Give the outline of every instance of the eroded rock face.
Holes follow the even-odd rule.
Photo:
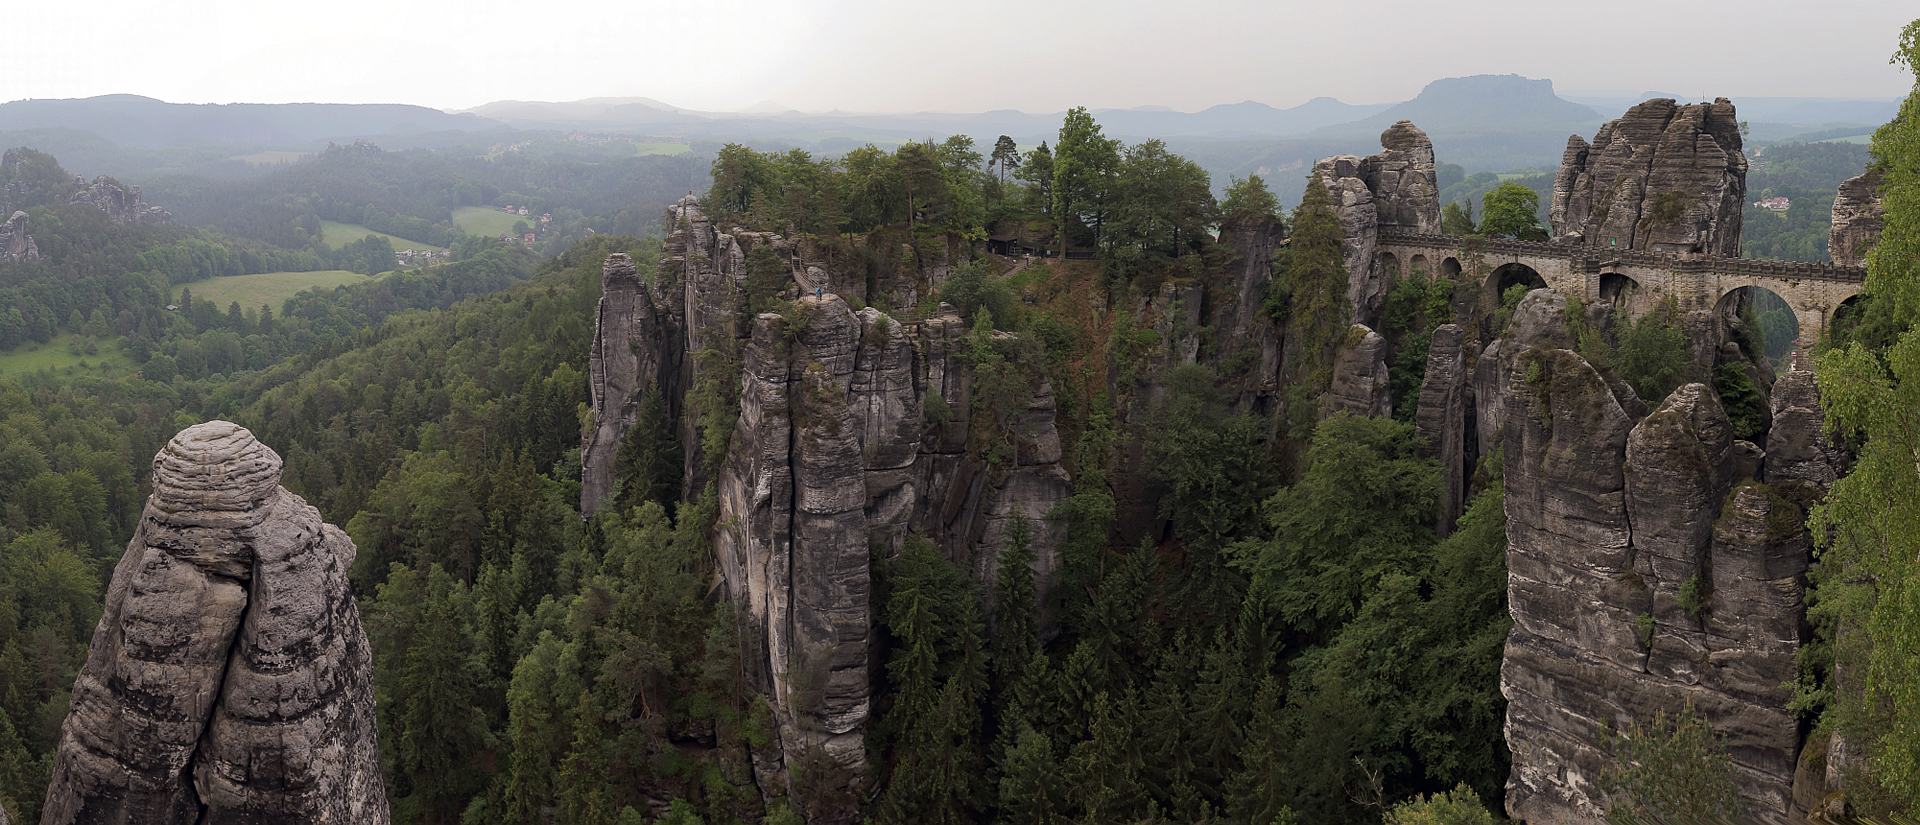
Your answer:
[[[106,176],[100,176],[72,197],[70,203],[91,205],[106,211],[114,223],[122,226],[147,223],[165,223],[172,217],[165,209],[144,204],[139,186],[123,187]]]
[[[1733,103],[1721,97],[1711,104],[1678,105],[1673,99],[1653,99],[1632,107],[1624,116],[1603,126],[1590,144],[1577,135],[1570,136],[1556,180],[1549,213],[1554,241],[1627,249],[1701,253],[1738,257],[1745,196],[1746,162]]]
[[[1380,231],[1438,233],[1441,220],[1432,144],[1424,132],[1404,119],[1381,134],[1383,152],[1363,158],[1347,155],[1324,158],[1315,164],[1314,173],[1327,189],[1340,222],[1343,241],[1343,257],[1349,277],[1348,299],[1354,310],[1354,322],[1375,326],[1391,285],[1392,274],[1374,260]]]
[[[648,393],[660,392],[666,335],[648,288],[630,257],[616,252],[603,263],[603,294],[596,308],[596,328],[589,365],[593,423],[582,437],[582,481],[581,504],[583,515],[590,518],[611,493],[615,457],[635,422]]]
[[[1876,168],[1843,182],[1838,189],[1831,211],[1831,226],[1829,238],[1829,257],[1834,264],[1847,266],[1864,266],[1866,254],[1878,239],[1884,225],[1885,208],[1878,191],[1884,172]]]
[[[1779,376],[1772,387],[1771,406],[1772,425],[1768,431],[1763,476],[1772,485],[1798,480],[1829,488],[1845,470],[1847,459],[1846,451],[1826,430],[1814,371],[1795,368]]]
[[[1361,161],[1360,175],[1374,196],[1379,230],[1427,234],[1439,234],[1441,207],[1436,179],[1436,165],[1432,144],[1426,133],[1408,120],[1401,120],[1382,133],[1380,141],[1384,151]]]
[[[1378,217],[1373,195],[1360,175],[1362,160],[1354,156],[1338,156],[1319,161],[1314,168],[1331,197],[1341,227],[1343,259],[1349,275],[1348,299],[1354,310],[1356,323],[1370,324],[1376,321],[1390,286],[1383,274],[1375,271],[1374,260],[1378,237]]]
[[[1336,353],[1331,382],[1324,405],[1326,413],[1342,411],[1358,416],[1382,418],[1392,415],[1392,403],[1387,362],[1387,341],[1368,327],[1356,324],[1350,328],[1349,343]]]
[[[0,229],[0,259],[12,261],[38,261],[41,257],[33,238],[28,234],[28,215],[23,211],[15,211],[7,222]]]
[[[1427,367],[1415,416],[1416,428],[1424,443],[1423,456],[1439,460],[1442,478],[1440,511],[1436,517],[1436,530],[1441,537],[1449,535],[1464,510],[1468,471],[1471,461],[1469,442],[1470,378],[1464,346],[1465,330],[1457,324],[1443,324],[1431,334]]]
[[[1215,352],[1229,354],[1252,352],[1246,381],[1242,382],[1238,402],[1239,408],[1263,414],[1273,411],[1279,394],[1279,373],[1282,356],[1281,342],[1261,300],[1272,277],[1272,259],[1285,237],[1285,225],[1276,218],[1262,215],[1250,219],[1230,220],[1222,225],[1220,243],[1232,249],[1236,256],[1229,270],[1231,284],[1214,307]]]
[[[371,656],[345,576],[356,551],[347,536],[279,484],[281,459],[242,427],[216,420],[181,431],[155,458],[152,494],[135,535],[114,573],[87,662],[77,677],[41,822],[46,823],[386,823],[389,817],[378,757]]]
[[[1507,805],[1510,815],[1531,821],[1597,823],[1610,801],[1600,775],[1611,764],[1606,733],[1691,704],[1726,737],[1749,816],[1759,822],[1788,822],[1800,735],[1780,683],[1792,680],[1804,608],[1801,597],[1809,549],[1799,506],[1751,477],[1763,460],[1759,446],[1736,440],[1716,393],[1704,384],[1683,385],[1643,418],[1631,410],[1639,400],[1565,346],[1564,330],[1553,330],[1553,295],[1538,290],[1522,303],[1511,331],[1482,358],[1506,369],[1502,423],[1509,544],[1510,604],[1515,622],[1502,665],[1502,691],[1508,700],[1507,739],[1514,756]],[[1783,409],[1807,401],[1796,395]]]

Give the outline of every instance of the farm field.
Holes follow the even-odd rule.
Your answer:
[[[122,376],[139,368],[133,359],[111,342],[97,342],[97,354],[76,354],[69,349],[69,344],[80,338],[72,333],[63,333],[45,344],[27,343],[9,352],[0,352],[0,375],[17,376],[49,369],[59,372],[74,374],[89,374],[105,377]]]
[[[370,280],[367,276],[343,270],[280,272],[233,276],[221,276],[181,285],[192,292],[196,301],[210,301],[223,310],[236,300],[244,309],[256,310],[263,305],[273,307],[277,314],[285,300],[304,290],[314,288],[329,289],[338,286]]]
[[[495,236],[511,233],[515,222],[524,221],[530,226],[537,224],[537,216],[523,217],[501,211],[499,207],[473,206],[464,206],[453,209],[452,220],[457,228],[470,235]]]
[[[638,155],[676,155],[691,151],[691,145],[684,143],[656,143],[638,142],[633,144]]]
[[[417,242],[370,230],[362,226],[321,220],[322,242],[334,249],[338,249],[348,243],[359,240],[368,235],[374,235],[386,238],[396,252],[407,249],[426,251],[443,249],[443,247]]]

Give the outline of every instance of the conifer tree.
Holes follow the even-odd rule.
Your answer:
[[[1323,391],[1331,380],[1332,364],[1336,349],[1345,338],[1353,317],[1348,294],[1349,277],[1344,258],[1341,227],[1332,199],[1319,175],[1311,176],[1302,202],[1296,211],[1291,242],[1291,264],[1288,276],[1293,303],[1288,332],[1298,343],[1295,379],[1306,385],[1309,396]]]

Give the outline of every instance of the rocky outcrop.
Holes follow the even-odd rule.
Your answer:
[[[1464,510],[1467,493],[1467,475],[1473,460],[1469,438],[1471,432],[1470,377],[1464,345],[1465,330],[1457,324],[1443,324],[1431,333],[1427,366],[1416,411],[1415,424],[1423,444],[1422,455],[1439,461],[1441,473],[1441,501],[1435,524],[1438,535],[1444,537],[1450,533]]]
[[[1772,423],[1767,435],[1764,477],[1770,484],[1782,484],[1794,481],[1806,482],[1827,489],[1846,471],[1847,452],[1826,429],[1814,371],[1796,368],[1779,376],[1773,385],[1770,403]]]
[[[1376,332],[1362,325],[1356,324],[1350,327],[1346,344],[1341,347],[1335,356],[1330,387],[1323,405],[1323,415],[1335,412],[1345,412],[1358,416],[1382,418],[1390,416],[1392,411],[1386,340]]]
[[[1734,106],[1723,97],[1710,104],[1679,105],[1665,98],[1643,102],[1601,128],[1590,145],[1578,135],[1570,136],[1557,177],[1549,211],[1553,238],[1556,242],[1738,257],[1745,196],[1746,162]]]
[[[1343,255],[1349,278],[1348,298],[1354,310],[1354,322],[1370,326],[1376,325],[1394,274],[1383,270],[1374,259],[1380,231],[1438,233],[1441,220],[1432,144],[1424,132],[1404,119],[1381,133],[1383,152],[1363,158],[1347,155],[1328,157],[1315,163],[1314,174],[1326,186],[1342,229]]]
[[[1804,608],[1801,596],[1809,549],[1799,505],[1750,477],[1762,460],[1757,446],[1736,440],[1716,393],[1704,384],[1683,385],[1642,418],[1630,391],[1567,348],[1564,329],[1553,329],[1555,294],[1541,289],[1524,300],[1509,334],[1482,356],[1506,369],[1502,432],[1508,525],[1509,601],[1514,621],[1502,667],[1502,691],[1508,700],[1507,739],[1514,756],[1507,803],[1510,815],[1532,821],[1598,822],[1610,801],[1600,775],[1610,764],[1607,733],[1691,704],[1726,737],[1749,818],[1763,822],[1788,822],[1800,733],[1781,684],[1793,678]],[[1795,409],[1807,399],[1796,394],[1781,409]]]
[[[39,261],[41,256],[33,239],[28,233],[28,214],[22,211],[16,211],[0,230],[0,260],[15,261]]]
[[[1860,175],[1845,181],[1839,186],[1831,210],[1831,225],[1828,248],[1830,260],[1835,264],[1845,266],[1864,266],[1866,254],[1878,239],[1884,225],[1885,208],[1878,190],[1884,175],[1882,168],[1875,167]]]
[[[603,265],[603,294],[596,307],[596,324],[589,365],[592,419],[582,438],[582,480],[581,507],[583,516],[590,518],[613,492],[614,462],[649,393],[659,392],[667,336],[647,286],[629,255],[618,253],[609,256]]]
[[[1272,258],[1286,237],[1285,224],[1271,215],[1226,220],[1221,227],[1220,244],[1232,250],[1235,258],[1228,268],[1229,282],[1212,304],[1215,351],[1229,358],[1246,358],[1246,371],[1240,383],[1237,407],[1264,415],[1273,411],[1280,393],[1279,376],[1283,348],[1275,327],[1262,302],[1273,274]]]
[[[301,499],[279,486],[281,459],[238,425],[218,420],[183,430],[155,457],[152,493],[128,549],[116,568],[85,666],[76,679],[41,822],[45,823],[386,823],[389,816],[378,754],[370,652],[345,575],[356,553],[351,540]]]
[[[105,211],[113,222],[119,225],[162,223],[169,221],[172,216],[166,210],[145,204],[142,200],[140,186],[123,187],[117,182],[105,176],[100,176],[71,197],[71,203],[95,206]]]
[[[1366,158],[1360,164],[1359,175],[1374,196],[1379,230],[1438,235],[1440,231],[1440,205],[1433,146],[1427,134],[1408,120],[1400,120],[1381,134],[1380,141],[1384,151]]]
[[[1026,519],[1039,593],[1054,579],[1062,528],[1044,517],[1072,492],[1064,469],[1052,387],[1042,380],[991,411],[1011,448],[990,457],[969,441],[975,410],[968,324],[949,306],[897,319],[872,306],[855,311],[834,289],[844,281],[808,244],[769,233],[716,230],[692,195],[670,208],[665,221],[674,228],[650,287],[623,255],[606,262],[591,363],[593,421],[582,437],[583,509],[590,513],[612,493],[613,461],[650,392],[663,393],[664,408],[681,421],[688,496],[713,485],[718,505],[714,545],[723,591],[751,617],[742,656],[748,680],[775,708],[776,742],[753,753],[754,781],[769,796],[806,790],[801,799],[852,799],[867,771],[864,743],[877,664],[870,642],[875,612],[870,596],[874,560],[889,558],[915,532],[932,540],[961,567],[990,583],[1017,519]],[[690,390],[715,383],[739,387],[739,410],[725,456],[701,456],[700,396]],[[782,263],[790,280],[774,290],[782,311],[747,316],[745,250],[765,247]],[[810,822],[848,821],[854,810],[807,810]],[[1010,333],[994,332],[989,346],[1018,347]],[[833,782],[836,788],[795,788],[796,782]]]
[[[789,761],[817,750],[855,772],[865,767],[862,739],[869,714],[871,595],[862,440],[864,429],[849,403],[861,332],[860,322],[838,296],[800,298],[806,324],[790,331],[780,314],[759,315],[746,355],[740,418],[719,482],[723,525],[715,541],[724,577],[764,635],[768,688],[781,715],[781,741]]]
[[[1326,188],[1341,226],[1343,259],[1348,275],[1347,297],[1354,311],[1354,322],[1370,325],[1376,322],[1391,286],[1384,273],[1377,271],[1374,262],[1379,230],[1377,210],[1373,194],[1360,174],[1363,159],[1353,156],[1337,156],[1317,161],[1314,171]]]

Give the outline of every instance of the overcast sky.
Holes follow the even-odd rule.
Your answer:
[[[10,3],[0,25],[6,47],[0,101],[134,93],[176,102],[392,102],[456,109],[504,99],[561,101],[600,96],[645,96],[686,108],[734,111],[768,101],[810,111],[1030,111],[1163,105],[1186,112],[1249,99],[1285,108],[1321,95],[1359,104],[1408,100],[1433,78],[1510,73],[1552,80],[1561,93],[1662,91],[1688,96],[1901,97],[1912,89],[1912,77],[1888,62],[1902,26],[1920,15],[1914,0],[1614,0],[1576,4],[1551,0],[1457,0],[1130,2],[1123,0],[714,0],[595,2],[340,0],[265,3],[258,0],[70,0]]]

